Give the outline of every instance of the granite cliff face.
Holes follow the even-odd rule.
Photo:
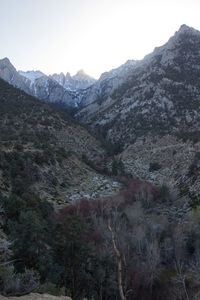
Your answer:
[[[52,78],[65,88],[65,89],[74,91],[88,88],[89,87],[93,84],[94,84],[96,80],[90,76],[86,74],[83,70],[79,70],[76,75],[72,76],[68,72],[65,76],[64,73],[56,74],[51,75],[50,77]]]
[[[146,135],[147,132],[155,133],[161,131],[175,131],[181,129],[197,128],[200,124],[200,105],[200,86],[199,82],[200,70],[200,32],[183,25],[177,33],[163,46],[155,49],[153,53],[147,56],[141,61],[135,62],[130,69],[123,77],[122,82],[115,85],[114,89],[104,97],[100,97],[98,101],[94,100],[91,104],[81,110],[78,114],[78,118],[84,122],[91,124],[92,127],[101,131],[107,139],[115,143],[131,144],[138,136]],[[108,88],[109,84],[105,86]]]
[[[77,118],[90,126],[93,130],[102,134],[105,139],[121,149],[121,154],[117,157],[123,161],[126,171],[131,174],[158,184],[167,184],[177,187],[179,191],[184,189],[190,191],[190,195],[200,194],[199,171],[200,113],[200,32],[183,24],[173,37],[164,45],[155,49],[153,53],[149,54],[141,61],[134,62],[129,69],[105,97],[101,96],[98,100],[94,98],[93,102],[88,98],[88,105],[78,112]],[[110,88],[108,80],[105,90]]]
[[[27,72],[17,71],[11,63],[8,58],[0,60],[0,77],[10,84],[33,96],[38,98],[46,102],[59,103],[68,106],[72,106],[72,107],[76,106],[76,101],[74,100],[76,96],[73,92],[68,91],[65,89],[57,82],[46,75],[39,71],[34,72],[34,71]]]
[[[0,78],[1,78],[10,84],[15,86],[25,91],[25,92],[29,92],[29,88],[26,83],[26,79],[19,74],[15,68],[11,63],[8,58],[3,58],[5,59],[0,60]]]
[[[107,99],[113,92],[116,88],[120,86],[129,75],[129,74],[136,62],[131,60],[129,60],[123,65],[118,68],[112,70],[108,72],[103,73],[100,77],[98,81],[97,81],[91,86],[80,93],[80,107],[84,107],[89,105],[92,103],[96,103],[99,105]],[[83,114],[88,111],[86,110],[87,111],[83,111]],[[99,107],[100,106],[97,106],[97,111]]]

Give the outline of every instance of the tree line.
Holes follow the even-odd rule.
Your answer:
[[[1,208],[0,212],[1,220],[0,251],[1,255],[0,268],[0,292],[5,295],[21,295],[33,291],[46,292],[56,294],[66,294],[76,300],[83,299],[94,300],[127,300],[136,299],[141,300],[198,299],[200,292],[200,211],[198,205],[180,218],[173,219],[164,212],[172,203],[177,201],[171,193],[165,187],[159,188],[138,179],[132,179],[127,182],[126,188],[117,195],[108,198],[94,199],[83,199],[56,210],[51,203],[41,200],[36,196],[29,194],[20,197],[15,195],[0,199]]]

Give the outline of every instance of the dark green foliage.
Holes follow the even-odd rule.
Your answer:
[[[124,165],[121,159],[116,160],[115,158],[112,162],[112,174],[116,176],[119,175],[123,175],[124,173]]]
[[[175,135],[176,137],[180,139],[184,142],[188,141],[192,141],[194,144],[198,142],[200,139],[200,131],[198,130],[180,130],[182,131],[178,131]]]
[[[38,289],[39,285],[39,278],[38,273],[32,270],[25,270],[25,272],[21,273],[15,273],[13,266],[9,264],[9,265],[1,267],[0,274],[0,293],[6,296],[19,296],[27,294],[33,292]]]
[[[189,192],[189,196],[191,200],[191,207],[194,209],[196,209],[200,207],[200,197],[199,196],[195,196],[190,193]]]
[[[157,162],[152,162],[151,164],[150,162],[149,168],[149,172],[152,172],[157,171],[161,169],[161,165]]]
[[[118,142],[114,143],[112,143],[106,139],[107,128],[104,128],[102,132],[100,128],[97,136],[101,143],[105,149],[109,157],[110,156],[111,156],[119,154],[123,151],[123,147],[122,143]],[[96,128],[96,131],[98,131],[98,128]]]
[[[136,300],[145,299],[170,300],[170,293],[175,293],[177,300],[182,290],[180,286],[177,292],[177,287],[175,279],[178,275],[175,266],[177,260],[181,260],[187,280],[195,280],[193,274],[194,260],[199,250],[200,230],[200,220],[197,213],[197,221],[194,229],[186,224],[180,224],[176,221],[168,221],[160,209],[160,217],[156,214],[152,214],[153,210],[159,208],[161,204],[165,205],[170,197],[169,189],[163,185],[159,190],[148,183],[137,180],[131,180],[126,190],[120,193],[120,197],[113,197],[109,199],[87,200],[83,200],[78,203],[68,205],[55,213],[51,204],[27,193],[22,197],[13,195],[8,198],[1,198],[0,205],[3,209],[5,220],[3,224],[4,230],[11,241],[12,254],[11,258],[14,262],[16,276],[20,276],[28,269],[33,269],[39,275],[41,288],[38,290],[58,294],[64,289],[66,294],[77,300],[87,299],[92,300],[107,299],[120,300],[118,283],[117,262],[108,225],[110,223],[115,233],[116,244],[123,258],[123,289],[129,293],[126,300],[133,300],[133,294]],[[188,291],[192,296],[193,286],[188,283]],[[143,202],[144,200],[152,204],[144,207]],[[198,282],[194,283],[195,289],[199,289]]]
[[[0,169],[2,173],[2,192],[7,195],[12,193],[21,196],[25,193],[30,192],[34,184],[41,181],[41,176],[42,170],[47,165],[52,169],[57,163],[62,164],[63,160],[68,159],[69,155],[61,145],[57,137],[57,132],[67,127],[68,123],[67,118],[62,118],[61,114],[55,111],[49,106],[17,89],[8,84],[2,80],[0,80],[0,140]]]
[[[13,257],[15,261],[15,266],[18,271],[23,272],[27,268],[35,268],[40,274],[41,278],[46,278],[49,272],[49,268],[51,268],[52,250],[50,246],[51,236],[53,229],[52,217],[53,215],[53,208],[48,202],[39,200],[37,197],[29,195],[29,197],[23,199],[13,195],[10,198],[1,200],[5,213],[7,222],[5,224],[5,232],[9,235],[10,239],[14,241],[13,246]]]
[[[188,185],[183,183],[179,185],[179,192],[181,197],[184,196],[182,197],[187,196],[190,194],[190,190]]]
[[[199,174],[200,166],[200,152],[196,152],[192,162],[190,166],[189,165],[188,175],[191,176],[197,176]]]
[[[160,188],[159,191],[160,197],[161,201],[165,201],[169,199],[170,197],[170,190],[168,186],[163,184]]]
[[[87,231],[82,221],[77,217],[71,217],[67,215],[62,217],[62,221],[58,225],[57,230],[55,247],[56,257],[56,263],[62,265],[62,271],[61,271],[59,284],[64,286],[66,289],[66,293],[68,289],[73,299],[81,299],[85,296],[86,289],[89,289],[88,282],[91,278],[90,274],[87,271],[90,260],[90,257],[92,254],[90,246],[86,244]]]

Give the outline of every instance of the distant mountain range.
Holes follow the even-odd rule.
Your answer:
[[[98,125],[102,122],[108,125],[119,112],[123,119],[129,115],[133,105],[135,109],[143,103],[140,99],[148,100],[158,98],[158,92],[162,90],[161,97],[167,106],[171,100],[167,92],[171,83],[176,85],[175,82],[179,83],[178,90],[185,81],[194,81],[194,77],[198,77],[199,55],[199,32],[193,28],[183,25],[166,44],[161,47],[156,48],[153,53],[147,55],[144,59],[139,61],[129,60],[123,65],[118,68],[102,74],[99,80],[95,80],[81,70],[74,76],[62,73],[48,76],[39,71],[18,72],[7,58],[0,60],[0,77],[11,84],[38,98],[47,102],[64,104],[68,106],[77,107],[81,110],[78,116],[80,120]],[[108,113],[109,110],[109,117],[101,119],[98,115]],[[191,93],[191,91],[184,91],[184,94]],[[120,100],[120,106],[115,107]],[[113,107],[114,112],[110,113]],[[117,118],[119,123],[121,118]],[[125,112],[122,106],[125,106]],[[162,96],[164,91],[165,97]],[[193,86],[196,83],[192,82]],[[135,104],[139,101],[138,105]]]
[[[82,89],[85,89],[92,85],[92,84],[96,82],[96,80],[88,75],[82,70],[79,70],[76,75],[72,76],[68,72],[65,76],[64,73],[56,74],[54,74],[51,76],[50,77],[55,80],[66,89],[74,91]]]
[[[35,72],[18,72],[7,58],[0,61],[0,77],[11,84],[40,99],[47,102],[63,104],[67,106],[76,107],[78,111],[75,116],[76,120],[89,126],[94,133],[101,136],[104,142],[112,143],[115,149],[115,153],[119,153],[118,159],[122,160],[125,169],[129,174],[161,184],[165,182],[180,187],[184,181],[191,193],[195,192],[200,195],[200,184],[199,167],[197,159],[200,146],[200,32],[183,24],[178,31],[162,46],[157,48],[142,60],[138,61],[130,60],[118,68],[102,74],[97,82],[81,71],[72,77],[68,74],[55,74],[51,76],[47,76],[39,71]],[[196,171],[192,173],[190,169],[195,165]],[[152,164],[158,166],[152,172]]]
[[[200,32],[183,24],[166,44],[157,48],[142,60],[138,61],[130,60],[118,68],[105,73],[96,81],[80,70],[75,76],[60,74],[48,76],[39,71],[18,72],[7,58],[0,60],[0,251],[2,255],[0,273],[0,292],[9,296],[25,294],[38,288],[37,292],[69,293],[73,299],[175,299],[200,299],[199,268],[200,236],[199,232],[200,192]],[[70,106],[72,112],[70,117],[67,110]]]
[[[8,58],[3,58],[5,59],[0,60],[0,77],[9,83],[31,95],[36,97],[44,101],[54,103],[59,103],[68,106],[76,107],[80,103],[79,96],[79,90],[87,88],[95,82],[96,80],[86,74],[81,69],[75,76],[71,76],[68,72],[65,77],[64,73],[59,74],[55,74],[48,76],[40,71],[29,71],[25,72],[21,71],[17,71],[11,63]]]

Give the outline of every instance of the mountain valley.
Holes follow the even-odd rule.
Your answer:
[[[27,299],[45,294],[64,295],[76,300],[198,300],[200,296],[199,270],[200,234],[200,32],[183,24],[165,45],[157,48],[142,60],[129,60],[118,68],[102,74],[97,81],[81,70],[74,76],[62,73],[47,76],[41,71],[17,71],[8,58],[0,60],[0,293],[6,297],[30,294]]]
[[[31,191],[39,195],[43,198],[57,200],[64,203],[69,201],[67,197],[74,196],[75,190],[78,198],[82,197],[88,193],[94,195],[100,192],[111,193],[119,188],[120,184],[119,185],[113,180],[97,172],[98,166],[105,159],[106,153],[99,142],[93,137],[83,128],[79,125],[73,122],[70,118],[55,111],[47,105],[7,84],[1,79],[0,84],[1,99],[0,104],[1,115],[0,119],[1,125],[1,178],[0,182],[2,195],[10,195],[10,193],[16,193],[20,195]],[[87,162],[87,156],[90,162],[93,167],[89,166]]]

